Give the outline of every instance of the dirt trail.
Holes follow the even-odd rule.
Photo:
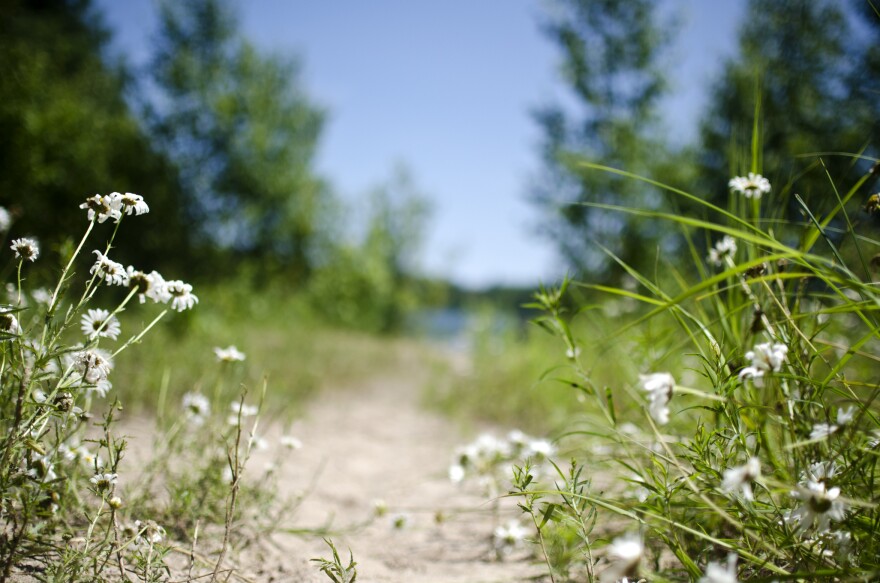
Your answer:
[[[294,425],[291,432],[304,442],[303,449],[291,452],[291,463],[286,463],[281,483],[288,492],[307,488],[317,474],[317,482],[288,527],[321,527],[329,522],[340,531],[332,536],[345,560],[350,546],[358,563],[359,582],[511,582],[529,580],[542,572],[522,553],[497,562],[491,549],[492,514],[473,484],[453,485],[446,476],[452,450],[464,440],[448,420],[418,406],[427,373],[424,364],[415,363],[399,372],[344,391],[328,391],[311,406],[306,417]],[[317,536],[274,535],[256,556],[241,557],[241,573],[255,581],[329,582],[308,559],[329,556],[329,550]],[[370,521],[377,499],[385,502],[389,513],[354,531],[345,527]],[[503,520],[518,515],[511,500],[501,510]],[[391,523],[397,514],[405,516],[406,526],[396,530]],[[434,520],[438,512],[445,516],[441,523]]]

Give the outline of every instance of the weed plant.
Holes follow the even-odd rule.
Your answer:
[[[113,239],[123,223],[150,210],[140,195],[115,193],[90,197],[81,207],[87,217],[85,235],[64,259],[57,282],[50,290],[27,284],[42,260],[37,240],[19,237],[10,244],[14,256],[6,273],[15,273],[10,303],[0,306],[0,479],[0,582],[26,575],[40,581],[167,580],[171,573],[166,560],[169,552],[182,552],[176,542],[190,540],[188,580],[227,576],[224,560],[242,516],[242,503],[264,517],[272,499],[270,479],[249,487],[242,480],[245,463],[260,440],[256,435],[258,406],[246,403],[243,396],[231,405],[219,380],[211,396],[195,390],[178,401],[168,402],[168,379],[159,389],[159,401],[178,414],[166,413],[166,429],[156,433],[155,458],[137,470],[124,467],[129,444],[117,426],[122,406],[113,387],[115,365],[120,357],[142,341],[170,311],[185,312],[199,303],[190,285],[113,261]],[[201,557],[195,549],[200,524],[218,526],[223,534],[216,557]],[[245,357],[233,347],[214,349],[221,366],[230,367]],[[94,233],[111,226],[109,239],[91,254],[87,251]],[[11,225],[10,215],[0,208],[0,229],[7,233]],[[136,319],[146,322],[133,333],[123,334]],[[86,277],[75,275],[93,257]],[[138,318],[119,318],[122,311],[138,312]]]
[[[832,203],[821,211],[809,208],[789,184],[777,190],[759,172],[758,156],[753,154],[751,173],[731,179],[729,208],[718,208],[687,192],[609,168],[584,163],[589,169],[615,173],[656,186],[705,210],[705,219],[641,209],[602,206],[664,222],[681,231],[691,263],[686,266],[660,255],[653,277],[618,261],[632,283],[627,289],[570,281],[538,293],[534,307],[545,312],[536,322],[559,338],[570,362],[565,383],[585,399],[584,418],[562,432],[574,459],[569,469],[556,468],[555,480],[536,480],[528,462],[517,466],[511,493],[534,522],[533,537],[548,564],[551,580],[732,582],[739,581],[875,581],[880,579],[880,481],[876,472],[880,443],[878,363],[880,298],[876,277],[877,241],[859,232],[857,223],[878,212],[878,195],[865,196],[863,187],[877,171],[878,164],[842,193],[829,178],[828,191]],[[629,323],[582,339],[564,298],[574,289],[608,294],[617,301],[638,302],[645,306]],[[631,375],[629,382],[609,386],[597,381],[597,368],[618,367]],[[803,221],[785,220],[774,210],[787,195],[800,206]],[[628,360],[606,357],[614,343],[625,346]]]

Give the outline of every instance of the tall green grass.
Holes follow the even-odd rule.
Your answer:
[[[300,415],[311,399],[322,390],[344,390],[372,376],[392,370],[416,348],[405,338],[372,334],[329,324],[313,313],[309,296],[288,292],[281,284],[270,284],[258,290],[243,282],[234,281],[200,288],[202,303],[212,308],[188,314],[145,337],[138,350],[124,355],[119,364],[119,383],[127,406],[148,412],[156,409],[160,395],[166,393],[175,397],[194,390],[212,391],[216,383],[222,379],[227,400],[233,398],[241,385],[255,387],[265,378],[269,385],[267,401],[282,418]],[[226,366],[218,362],[212,348],[234,345],[247,356],[240,366]],[[134,324],[138,321],[138,314],[125,314],[123,322]]]
[[[527,465],[515,473],[512,495],[526,501],[553,580],[627,580],[727,582],[741,580],[877,580],[880,576],[880,483],[876,474],[880,440],[880,366],[880,292],[875,261],[880,245],[860,224],[877,212],[876,196],[864,189],[873,169],[841,188],[829,175],[826,204],[812,209],[796,193],[796,183],[771,188],[757,177],[732,182],[728,208],[719,208],[686,191],[596,164],[579,163],[584,171],[611,172],[659,189],[700,209],[691,215],[607,205],[601,207],[658,221],[679,232],[685,253],[659,255],[654,273],[642,273],[617,260],[628,286],[616,288],[575,280],[537,293],[535,305],[545,312],[536,321],[557,340],[556,354],[581,352],[561,371],[558,356],[549,357],[544,377],[555,377],[584,400],[572,408],[557,435],[560,449],[575,458],[569,471],[561,462],[554,479],[534,480]],[[595,321],[592,308],[576,311],[565,297],[586,292],[599,306],[638,302],[630,317]],[[533,402],[555,423],[552,411],[571,402],[541,393]],[[784,215],[784,198],[796,202],[803,219]],[[754,147],[751,171],[757,174],[759,158]],[[524,420],[532,416],[526,403],[519,411]],[[491,379],[486,392],[499,395]],[[820,157],[813,168],[823,171]]]

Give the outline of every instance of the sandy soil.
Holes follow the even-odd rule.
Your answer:
[[[446,476],[452,450],[471,436],[462,436],[448,420],[419,406],[420,396],[429,371],[417,361],[397,372],[359,386],[325,393],[314,402],[305,418],[294,424],[291,433],[301,439],[305,447],[290,453],[281,477],[283,495],[310,490],[297,512],[281,527],[290,529],[329,528],[341,555],[347,560],[350,547],[358,564],[359,582],[512,582],[539,579],[542,571],[525,549],[497,561],[490,537],[495,523],[492,510],[474,484],[453,485]],[[328,582],[309,559],[331,555],[320,536],[280,533],[231,558],[225,565],[236,568],[236,578],[253,581]],[[504,500],[500,512],[502,522],[519,515],[513,500]],[[257,455],[250,463],[256,472],[272,455],[268,452]],[[389,510],[384,516],[375,517],[375,502],[381,499]],[[394,519],[403,516],[404,528],[393,528]]]
[[[447,475],[453,449],[474,437],[462,435],[451,421],[420,406],[420,398],[432,368],[415,352],[402,367],[356,386],[324,391],[289,431],[303,442],[302,450],[280,450],[281,427],[269,427],[264,438],[275,445],[254,455],[244,475],[256,480],[280,451],[287,457],[280,469],[279,503],[305,492],[300,506],[280,524],[278,533],[255,540],[246,532],[236,532],[219,581],[326,583],[330,581],[310,559],[331,556],[320,535],[331,536],[347,565],[349,548],[358,564],[359,583],[476,583],[541,581],[545,572],[526,547],[499,559],[493,547],[492,533],[496,524],[521,515],[512,499],[501,500],[496,513],[474,483],[452,484]],[[181,548],[167,556],[172,582],[208,581],[222,542],[222,527],[215,525],[204,528],[195,549],[198,559],[190,572],[188,552]],[[121,430],[131,438],[126,464],[133,468],[149,459],[153,422],[142,418],[123,420]],[[36,581],[32,577],[18,571],[12,581]],[[382,500],[388,513],[377,517],[376,502]],[[110,571],[108,580],[118,580],[118,574]],[[392,524],[402,518],[402,529]]]

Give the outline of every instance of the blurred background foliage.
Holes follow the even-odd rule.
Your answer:
[[[106,52],[109,34],[90,2],[3,0],[0,32],[0,204],[14,214],[13,236],[37,235],[45,252],[53,248],[56,252],[67,239],[81,236],[86,219],[75,209],[85,198],[103,189],[139,192],[147,185],[146,197],[158,220],[133,222],[121,235],[121,248],[137,250],[137,257],[124,258],[148,266],[183,267],[190,242],[181,201],[183,192],[174,163],[145,130],[144,124],[123,97],[135,81],[123,62],[110,60]],[[109,234],[110,225],[101,225]]]
[[[871,165],[845,156],[827,156],[819,163],[816,152],[841,152],[878,157],[878,46],[880,21],[875,4],[861,0],[842,2],[834,0],[750,0],[739,36],[739,53],[727,62],[712,88],[709,106],[701,115],[701,130],[697,143],[680,145],[672,129],[660,124],[660,100],[670,89],[662,68],[669,65],[668,40],[676,31],[675,19],[661,18],[661,3],[644,0],[622,3],[600,0],[557,0],[545,23],[546,32],[562,53],[561,69],[575,106],[549,105],[534,113],[543,130],[545,169],[532,195],[543,214],[543,231],[553,238],[572,267],[589,280],[616,281],[623,272],[595,243],[600,243],[635,268],[648,272],[660,249],[668,259],[679,246],[675,235],[658,231],[652,222],[577,204],[601,203],[702,214],[702,210],[670,200],[662,191],[623,177],[581,168],[580,160],[603,164],[689,190],[722,207],[726,207],[729,178],[766,168],[776,191],[788,194],[787,219],[803,220],[801,208],[792,195],[792,184],[812,209],[821,212],[836,202],[831,181],[845,192]],[[751,139],[757,103],[761,104],[758,117],[764,168],[750,168]],[[877,184],[872,180],[862,186],[865,197]]]
[[[161,98],[148,105],[148,130],[178,169],[185,212],[193,241],[214,250],[226,259],[252,262],[262,271],[282,273],[296,284],[302,284],[309,274],[332,206],[327,186],[314,172],[314,153],[323,124],[324,112],[312,102],[299,83],[297,62],[274,55],[261,55],[236,29],[235,13],[219,0],[191,2],[163,2],[160,6],[160,26],[151,72]]]
[[[35,235],[52,261],[61,262],[84,227],[85,218],[70,210],[94,192],[131,191],[144,195],[153,212],[122,230],[117,259],[205,284],[241,280],[258,290],[270,281],[307,297],[308,305],[329,322],[381,333],[400,329],[413,307],[458,306],[474,293],[420,276],[414,257],[430,216],[426,198],[403,171],[350,205],[334,193],[332,178],[319,175],[314,162],[328,112],[308,94],[295,58],[260,51],[240,32],[235,3],[225,0],[164,1],[150,69],[138,71],[108,51],[110,33],[91,0],[2,0],[0,29],[0,204],[15,214],[11,236]],[[554,240],[576,276],[593,281],[618,281],[622,271],[595,243],[600,243],[638,269],[649,272],[659,250],[673,256],[681,247],[677,234],[642,219],[580,205],[589,202],[699,213],[670,200],[661,190],[607,173],[583,170],[580,160],[601,163],[679,186],[694,186],[701,196],[725,206],[728,177],[747,172],[752,124],[758,99],[764,164],[777,191],[801,194],[815,210],[835,201],[827,172],[841,190],[849,187],[868,163],[848,157],[823,157],[824,167],[811,152],[836,151],[876,156],[880,114],[880,17],[866,1],[800,0],[751,1],[739,36],[740,52],[726,63],[712,90],[696,143],[682,145],[663,124],[661,101],[671,91],[665,71],[675,64],[667,53],[677,25],[673,12],[650,0],[557,0],[544,6],[538,23],[561,56],[561,75],[571,92],[566,103],[548,103],[533,112],[544,138],[539,153],[544,169],[531,190],[541,232]],[[498,288],[483,294],[512,310],[521,293]],[[798,220],[800,208],[789,195],[788,218]],[[876,228],[876,220],[859,215],[863,228]]]

